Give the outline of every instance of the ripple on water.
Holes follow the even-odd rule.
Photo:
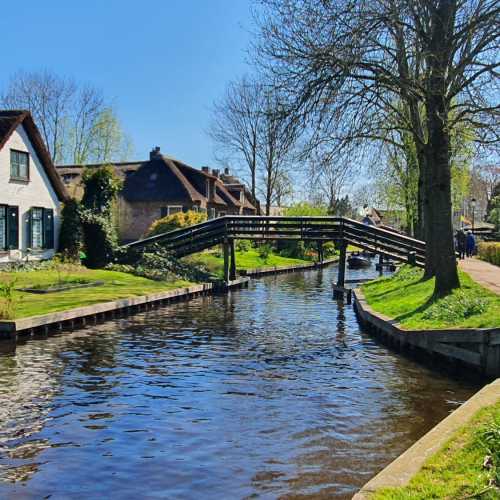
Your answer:
[[[332,302],[330,286],[336,269],[331,269],[266,278],[252,283],[249,288],[226,296],[205,297],[75,332],[19,345],[15,354],[0,357],[0,496],[12,498],[67,497],[112,498],[206,498],[283,497],[350,498],[355,490],[473,392],[475,384],[452,380],[398,356],[360,332],[352,308]]]

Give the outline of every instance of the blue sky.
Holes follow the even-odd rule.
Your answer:
[[[213,163],[212,143],[205,133],[209,120],[212,101],[220,97],[229,81],[248,71],[246,64],[251,25],[250,0],[81,0],[77,1],[45,0],[25,0],[22,4],[3,2],[0,20],[0,33],[3,40],[1,86],[19,69],[31,70],[48,69],[81,82],[87,82],[101,89],[107,98],[114,103],[125,129],[134,142],[134,159],[146,158],[150,149],[157,145],[165,152],[196,166]]]

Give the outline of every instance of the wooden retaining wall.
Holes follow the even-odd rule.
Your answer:
[[[240,271],[241,276],[256,277],[273,274],[278,274],[289,273],[314,269],[325,267],[334,263],[338,262],[338,258],[336,257],[331,259],[327,259],[321,262],[314,262],[307,264],[299,264],[285,267],[273,266],[261,268],[258,268],[243,270]]]
[[[71,329],[84,327],[88,324],[93,324],[122,315],[126,315],[145,311],[175,302],[230,289],[248,286],[249,278],[241,278],[231,281],[228,285],[220,286],[218,284],[206,283],[143,296],[133,297],[95,304],[63,311],[9,321],[5,320],[0,320],[0,339],[15,341],[20,336],[33,335],[39,333],[47,334],[55,330]]]
[[[450,362],[467,366],[488,377],[500,377],[500,328],[470,329],[416,330],[405,330],[394,320],[380,313],[373,311],[366,301],[360,289],[355,289],[354,294],[354,306],[360,321],[367,331],[394,346],[409,351],[416,349],[431,356],[438,356]]]

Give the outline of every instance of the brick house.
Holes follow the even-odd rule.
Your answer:
[[[110,163],[118,177],[123,180],[123,188],[119,196],[117,210],[120,239],[124,241],[133,241],[143,236],[154,221],[161,217],[181,211],[193,210],[207,212],[208,217],[212,218],[228,214],[253,214],[257,212],[249,192],[239,180],[229,174],[227,170],[221,175],[219,171],[203,167],[199,170],[171,157],[162,154],[157,146],[151,151],[149,160],[132,162]],[[70,195],[78,199],[82,196],[81,178],[84,168],[96,168],[102,166],[100,163],[90,165],[70,165],[58,166],[57,169]]]
[[[54,166],[40,134],[29,112],[21,110],[0,110],[0,264],[28,259],[33,260],[47,259],[53,256],[58,246],[58,241],[62,203],[68,198],[67,192]]]

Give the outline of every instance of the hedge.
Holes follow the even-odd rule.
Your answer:
[[[188,212],[180,212],[164,217],[153,222],[147,233],[147,236],[152,236],[168,232],[179,228],[188,227],[203,222],[208,218],[205,212],[186,211]]]
[[[480,259],[487,261],[495,265],[500,266],[500,242],[481,242],[478,246],[478,251]]]

